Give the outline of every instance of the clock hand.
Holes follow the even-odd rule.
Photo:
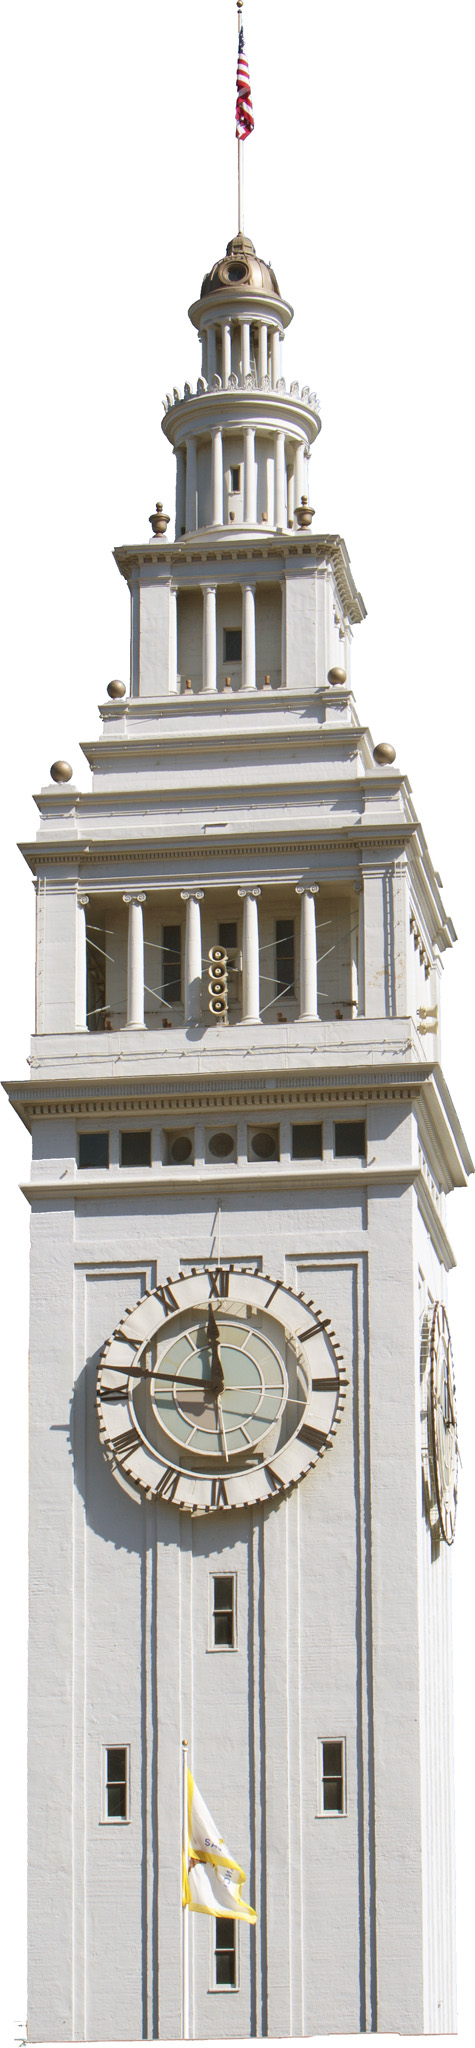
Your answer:
[[[226,1462],[229,1462],[227,1443],[222,1411],[221,1399],[218,1392],[215,1397],[216,1399],[216,1407],[221,1433],[224,1455]]]
[[[209,1383],[213,1392],[220,1394],[224,1388],[225,1383],[224,1376],[219,1350],[219,1331],[211,1304],[209,1308],[206,1336],[211,1348],[212,1360],[212,1377]]]
[[[173,1382],[178,1381],[182,1385],[193,1387],[201,1391],[206,1390],[213,1392],[215,1383],[213,1378],[206,1382],[195,1376],[182,1375],[178,1367],[173,1373],[157,1368],[130,1367],[128,1371],[122,1366],[106,1362],[105,1370],[119,1372],[123,1379],[140,1377],[148,1381],[155,1379]]]

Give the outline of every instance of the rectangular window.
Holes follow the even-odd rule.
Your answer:
[[[322,1123],[313,1123],[292,1125],[292,1159],[322,1159],[323,1154],[322,1137]]]
[[[344,1121],[335,1123],[334,1132],[334,1153],[336,1158],[364,1157],[366,1150],[366,1127],[364,1121]]]
[[[167,1004],[181,1003],[181,926],[177,925],[163,926],[162,941],[163,950],[162,957],[162,994]]]
[[[230,489],[231,493],[237,493],[240,491],[241,483],[241,473],[240,466],[232,466],[230,474]]]
[[[219,1989],[237,1989],[237,1950],[236,1923],[234,1919],[218,1918],[215,1922],[214,1971],[214,1988]]]
[[[79,1136],[78,1165],[81,1170],[89,1168],[107,1169],[109,1165],[109,1131],[96,1131],[94,1132],[81,1132]]]
[[[218,943],[228,951],[234,951],[237,947],[237,922],[220,922],[218,926]]]
[[[346,1790],[345,1743],[340,1739],[324,1739],[319,1742],[318,1755],[317,1812],[321,1815],[343,1815],[346,1811]]]
[[[242,658],[242,632],[241,628],[236,628],[224,628],[223,637],[223,657],[225,663],[240,663]]]
[[[236,1645],[236,1574],[220,1574],[212,1577],[212,1623],[211,1640],[213,1649],[234,1649]]]
[[[120,1155],[122,1167],[151,1167],[151,1132],[146,1130],[129,1130],[120,1134]]]
[[[281,919],[276,921],[275,934],[276,956],[276,996],[283,996],[294,997],[295,991],[294,925],[294,921],[289,919]]]
[[[104,1794],[104,1819],[111,1821],[128,1821],[130,1804],[129,1795],[129,1746],[114,1746],[106,1748],[104,1753],[105,1767]]]

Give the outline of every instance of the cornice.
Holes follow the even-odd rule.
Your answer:
[[[145,1076],[97,1076],[84,1079],[26,1079],[2,1084],[12,1105],[29,1129],[34,1116],[58,1117],[97,1114],[149,1113],[156,1115],[175,1113],[197,1113],[211,1109],[270,1108],[297,1106],[325,1107],[338,1103],[358,1105],[373,1101],[397,1099],[416,1100],[432,1074],[431,1064],[394,1064],[387,1069],[368,1070],[363,1064],[348,1071],[307,1069],[304,1073],[277,1076],[231,1074],[224,1077],[185,1077],[180,1073],[160,1079],[155,1072]]]
[[[325,1166],[320,1171],[281,1161],[277,1166],[227,1167],[206,1166],[190,1169],[161,1168],[157,1173],[150,1169],[147,1179],[143,1174],[125,1181],[123,1173],[98,1172],[95,1178],[70,1173],[70,1178],[37,1180],[21,1184],[21,1191],[31,1205],[51,1199],[69,1202],[117,1199],[129,1206],[131,1197],[148,1196],[150,1203],[167,1197],[169,1192],[189,1195],[197,1190],[201,1192],[239,1188],[243,1192],[251,1192],[256,1188],[274,1191],[294,1187],[315,1192],[349,1188],[363,1193],[387,1186],[412,1187],[420,1174],[420,1169],[412,1165],[372,1168],[365,1166],[345,1172]]]
[[[386,863],[397,857],[417,831],[417,825],[402,823],[398,825],[379,826],[374,832],[363,826],[342,826],[336,835],[334,825],[326,831],[322,826],[297,840],[290,830],[288,836],[258,841],[244,834],[231,840],[221,838],[217,827],[215,837],[198,840],[196,830],[180,837],[176,832],[173,844],[141,839],[115,840],[114,845],[96,840],[94,846],[78,837],[67,841],[41,840],[19,843],[19,849],[33,873],[45,866],[79,866],[86,872],[95,865],[179,862],[192,854],[194,860],[201,862],[217,851],[222,857],[255,861],[262,857],[295,854],[312,855],[351,852],[360,860],[363,854],[382,853]]]

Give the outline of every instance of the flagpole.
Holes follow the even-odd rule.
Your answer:
[[[242,139],[238,137],[238,232],[240,235],[243,231],[243,193],[242,188],[243,184],[242,173]],[[243,0],[237,0],[238,26],[238,39],[242,21],[242,16]]]
[[[189,1920],[188,1907],[183,1899],[182,1918],[182,2039],[189,2041]],[[183,1738],[182,1746],[182,1898],[184,1870],[188,1868],[188,1786],[187,1781],[188,1759],[188,1740]]]

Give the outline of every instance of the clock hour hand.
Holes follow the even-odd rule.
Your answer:
[[[221,1399],[219,1393],[216,1396],[216,1406],[221,1435],[224,1458],[226,1462],[229,1462],[229,1457],[223,1417]]]
[[[211,1304],[209,1308],[206,1336],[211,1349],[212,1377],[208,1384],[212,1392],[217,1395],[221,1394],[225,1384],[224,1375],[219,1352],[219,1331]]]

